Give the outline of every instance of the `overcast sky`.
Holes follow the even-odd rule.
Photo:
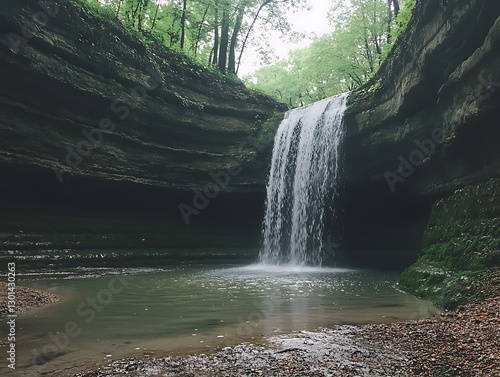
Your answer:
[[[314,33],[318,36],[329,32],[333,29],[329,24],[327,18],[327,13],[331,5],[331,0],[307,0],[311,8],[309,11],[301,11],[296,13],[290,12],[286,15],[292,27],[292,31],[303,33],[310,35]],[[293,43],[280,38],[280,33],[276,32],[269,36],[270,45],[275,48],[275,52],[279,58],[285,58],[290,50],[307,46],[311,42],[310,38]],[[249,45],[244,54],[243,60],[239,72],[240,77],[252,73],[259,68],[259,60],[255,50]],[[254,33],[258,35],[259,31],[255,29]]]

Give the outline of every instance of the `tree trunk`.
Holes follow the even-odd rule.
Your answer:
[[[122,5],[124,1],[125,0],[120,0],[118,4],[116,12],[116,16],[119,17],[120,10]]]
[[[150,0],[140,0],[138,4],[138,6],[136,10],[137,20],[137,30],[142,31],[143,24],[143,20]]]
[[[392,29],[391,31],[392,22],[393,18],[397,17],[400,11],[400,5],[398,0],[387,0],[388,8],[388,24],[387,35],[388,43],[392,42],[391,41],[391,37]]]
[[[183,0],[183,5],[181,17],[181,35],[180,46],[181,50],[184,50],[185,38],[185,30],[186,16],[187,0]]]
[[[370,73],[374,73],[374,60],[371,49],[370,48],[370,37],[368,34],[368,28],[367,24],[369,23],[367,19],[365,14],[363,14],[362,24],[364,32],[364,44],[366,56],[369,65]]]
[[[248,30],[243,41],[241,50],[240,51],[238,59],[238,63],[236,71],[236,73],[238,73],[241,62],[242,57],[246,44],[260,13],[263,8],[267,5],[273,1],[274,0],[264,0],[264,1],[260,6],[256,13]]]
[[[218,64],[218,59],[219,39],[219,33],[218,6],[218,0],[215,0],[215,4],[214,27],[214,38],[213,57],[212,62],[213,66]]]
[[[389,45],[391,43],[392,31],[391,24],[392,26],[392,17],[393,15],[391,6],[393,1],[394,0],[387,0],[387,6],[388,4],[387,13],[387,41]]]
[[[159,10],[160,4],[160,0],[156,0],[158,1],[157,6],[155,12],[154,18],[153,19],[151,28],[151,32],[153,31],[156,23],[157,15]]]
[[[176,42],[177,42],[179,37],[178,36],[174,30],[175,30],[176,17],[173,17],[171,27],[169,32],[167,32],[170,38],[170,47],[173,47]]]
[[[246,1],[242,0],[240,4],[240,8],[239,8],[232,35],[231,37],[229,54],[228,69],[229,73],[236,73],[236,66],[235,51],[237,43],[238,37],[242,24],[244,13],[246,6]]]
[[[210,2],[205,9],[203,16],[198,29],[195,46],[194,47],[194,53],[195,57],[196,57],[199,44],[201,38],[201,34],[202,28],[204,23],[210,7]],[[212,59],[209,59],[209,63],[211,60]]]
[[[398,0],[392,0],[392,2],[394,10],[394,16],[397,17],[400,11],[400,5]]]
[[[374,71],[374,64],[372,55],[370,49],[368,40],[366,34],[364,39],[365,47],[366,57],[369,65],[370,73],[373,73]]]
[[[218,65],[219,69],[222,73],[226,72],[227,54],[228,50],[229,38],[229,26],[230,22],[229,17],[229,5],[226,0],[223,5],[223,9],[221,23],[221,33],[220,40],[219,57],[219,61]]]
[[[136,18],[140,7],[142,3],[142,0],[139,0],[135,9],[132,9],[132,21],[134,26],[137,27],[136,24]]]

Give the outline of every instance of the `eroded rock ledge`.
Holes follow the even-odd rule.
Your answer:
[[[198,65],[178,54],[163,48],[145,45],[111,20],[97,17],[77,3],[62,2],[41,25],[33,21],[42,10],[36,0],[22,1],[11,0],[3,2],[0,12],[0,68],[2,85],[0,91],[0,167],[2,171],[26,169],[30,174],[49,171],[53,180],[63,182],[69,174],[74,176],[184,189],[202,186],[210,181],[209,172],[239,167],[244,168],[224,189],[228,191],[260,191],[267,173],[267,160],[257,153],[263,146],[262,124],[274,114],[282,113],[285,107],[264,96],[248,90],[243,85]]]
[[[452,0],[448,1],[422,1],[418,2],[408,29],[398,40],[392,52],[372,81],[351,96],[347,119],[348,138],[346,149],[349,180],[354,183],[383,182],[390,189],[383,174],[389,171],[398,174],[402,179],[391,186],[395,190],[403,189],[418,195],[442,195],[469,184],[475,184],[500,174],[500,155],[496,142],[500,134],[496,121],[500,112],[498,105],[500,97],[500,3],[493,0],[477,0],[467,1]],[[435,143],[435,148],[424,153],[424,162],[418,154],[411,155],[413,151],[421,149],[414,141],[431,139],[434,129],[444,132],[444,141]],[[398,169],[400,155],[414,166],[415,172],[406,177]]]
[[[500,116],[500,2],[491,0],[418,1],[407,31],[400,36],[388,58],[373,79],[366,85],[352,94],[346,116],[345,167],[344,181],[347,200],[345,204],[347,239],[351,248],[373,262],[381,264],[398,259],[404,264],[415,259],[432,203],[451,194],[457,189],[487,181],[491,178],[500,176],[500,128],[497,123]],[[367,250],[378,250],[371,255]]]
[[[219,197],[203,212],[208,223],[246,218],[245,229],[259,229],[272,134],[286,108],[266,97],[247,90],[242,85],[196,65],[172,51],[143,44],[110,20],[101,19],[70,2],[62,7],[41,26],[33,26],[32,17],[41,9],[36,0],[21,1],[7,0],[0,10],[0,194],[9,201],[26,204],[45,202],[76,206],[161,209],[182,222],[177,206],[182,202],[190,205],[193,197],[192,188],[201,188],[214,181],[209,173],[241,168],[222,189],[241,196]],[[398,40],[389,57],[372,81],[352,94],[347,112],[343,184],[345,200],[340,203],[337,214],[344,214],[342,246],[352,258],[370,265],[407,265],[414,261],[433,203],[461,188],[483,182],[500,175],[500,130],[498,126],[500,91],[500,2],[493,0],[422,0],[417,3],[409,28]],[[85,142],[100,141],[85,156]],[[26,23],[32,34],[13,41],[12,36],[22,36]]]

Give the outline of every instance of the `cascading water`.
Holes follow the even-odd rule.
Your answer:
[[[266,212],[263,224],[263,246],[258,260],[263,264],[287,264],[297,266],[320,266],[322,262],[323,236],[326,208],[334,201],[336,194],[336,180],[339,168],[339,150],[342,133],[343,116],[346,106],[348,93],[322,100],[305,107],[292,110],[286,113],[275,137],[271,167],[267,188]]]

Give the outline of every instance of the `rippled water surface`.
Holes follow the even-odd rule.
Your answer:
[[[430,315],[437,311],[429,302],[419,300],[396,289],[397,274],[388,272],[331,268],[314,268],[268,267],[256,265],[240,267],[198,265],[194,266],[156,269],[96,269],[76,270],[45,275],[28,275],[18,283],[60,294],[65,298],[61,303],[31,311],[18,317],[17,350],[19,373],[27,375],[41,369],[55,376],[69,366],[91,366],[100,361],[136,354],[165,351],[182,351],[228,345],[243,341],[260,341],[264,335],[345,324],[377,323],[414,319]],[[33,362],[44,365],[33,367]]]

